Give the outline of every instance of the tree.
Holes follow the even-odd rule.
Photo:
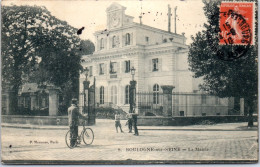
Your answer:
[[[60,87],[71,99],[71,96],[78,97],[78,85],[79,71],[83,69],[80,63],[81,59],[79,52],[80,39],[77,35],[77,30],[69,25],[64,21],[62,21],[51,15],[51,14],[45,7],[31,6],[2,6],[2,85],[10,85],[12,90],[18,95],[19,88],[23,82],[34,82],[41,83],[46,82]],[[13,100],[13,105],[17,107],[17,96]]]
[[[191,71],[195,73],[194,78],[202,77],[205,82],[201,85],[201,89],[207,91],[212,94],[216,95],[220,97],[233,97],[244,98],[247,106],[249,110],[249,118],[248,125],[252,127],[253,123],[252,116],[254,107],[253,106],[257,101],[257,81],[258,77],[257,68],[258,65],[257,60],[257,40],[255,45],[239,46],[235,46],[218,45],[219,39],[219,8],[221,1],[210,1],[208,2],[204,1],[204,12],[208,22],[204,25],[205,29],[197,33],[195,37],[191,37],[193,41],[189,48],[189,55],[188,59]],[[229,56],[235,56],[234,51],[239,49],[245,51],[242,56],[238,58],[234,57],[231,60]],[[220,55],[220,53],[229,53],[226,55]],[[233,52],[233,54],[229,54]]]
[[[80,48],[80,50],[79,54],[82,55],[87,55],[91,54],[95,51],[95,47],[93,43],[89,40],[81,40],[79,48]]]

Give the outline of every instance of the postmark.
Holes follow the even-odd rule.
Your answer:
[[[219,21],[218,34],[213,34],[207,31],[206,34],[208,41],[211,46],[212,52],[216,53],[217,57],[222,60],[227,61],[233,61],[244,56],[246,56],[248,51],[254,43],[254,2],[221,2],[220,6],[220,10],[218,15],[214,15],[213,17],[219,17]]]

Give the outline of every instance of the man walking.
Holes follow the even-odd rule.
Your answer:
[[[139,133],[137,127],[137,118],[138,114],[136,113],[135,112],[135,107],[134,105],[132,117],[133,121],[134,131],[134,135],[139,136]]]
[[[71,105],[68,109],[68,119],[70,130],[70,146],[72,146],[72,147],[76,144],[78,135],[78,128],[79,122],[79,118],[85,119],[86,121],[87,117],[84,116],[79,112],[77,104],[77,99],[72,99]]]
[[[132,118],[132,114],[129,112],[127,115],[127,121],[129,132],[130,133],[132,133],[132,128],[133,124],[132,126],[133,119]]]

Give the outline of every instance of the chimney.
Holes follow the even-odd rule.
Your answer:
[[[171,9],[169,3],[168,6],[168,32],[171,32]]]
[[[142,15],[139,16],[140,21],[140,25],[142,25]]]

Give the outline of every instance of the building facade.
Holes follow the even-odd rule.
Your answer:
[[[89,79],[93,84],[94,76],[96,80],[96,102],[98,106],[107,106],[118,107],[127,112],[129,111],[129,85],[132,78],[130,70],[133,66],[136,69],[134,77],[137,83],[137,96],[143,92],[151,93],[150,103],[160,108],[160,101],[158,97],[162,92],[161,86],[166,85],[174,86],[173,93],[191,93],[198,92],[198,84],[201,82],[192,77],[192,72],[188,70],[188,45],[186,45],[186,37],[182,34],[176,34],[169,31],[166,31],[142,24],[141,19],[139,24],[133,21],[133,17],[125,14],[126,8],[117,3],[113,3],[106,9],[107,17],[107,29],[100,31],[94,33],[96,41],[95,44],[95,52],[90,55],[83,55],[83,67],[89,69]],[[174,110],[173,115],[179,116],[186,115],[202,115],[208,111],[193,112],[191,108],[186,107],[191,104],[199,106],[200,104],[205,105],[207,101],[210,106],[216,108],[220,107],[222,112],[211,113],[214,115],[226,115],[228,112],[228,99],[221,99],[219,103],[218,97],[213,97],[205,99],[201,95],[185,97],[180,96],[173,98],[173,105]],[[83,92],[83,81],[86,79],[83,73],[80,77],[80,92]],[[83,99],[80,95],[79,105],[83,107]],[[146,99],[148,98],[137,98],[137,105],[141,105],[140,99]],[[212,111],[209,106],[209,111]],[[136,107],[140,110],[142,108]]]

